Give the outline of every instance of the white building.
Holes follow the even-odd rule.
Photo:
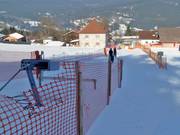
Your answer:
[[[120,30],[122,35],[124,35],[125,34],[127,30],[127,26],[124,24],[120,24],[119,27]]]
[[[103,23],[98,21],[95,19],[92,20],[80,31],[79,36],[79,43],[81,47],[94,47],[105,48],[107,41],[107,29]]]
[[[18,33],[11,33],[13,34],[9,34],[6,38],[3,39],[4,41],[13,42],[25,41],[25,37],[22,35]]]
[[[146,46],[150,45],[154,45],[159,44],[160,40],[159,39],[159,35],[157,31],[140,31],[138,35],[139,35],[139,39],[138,42],[142,45],[148,45]]]
[[[162,45],[164,47],[174,47],[178,48],[180,45],[180,29],[178,26],[177,28],[173,27],[175,28],[171,27],[166,28],[168,27],[164,28],[160,28],[158,29],[160,40],[160,45]]]
[[[139,38],[139,36],[122,36],[121,39],[122,44],[128,46],[132,48],[134,48]]]

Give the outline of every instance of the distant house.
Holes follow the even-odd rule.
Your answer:
[[[0,33],[0,41],[2,41],[5,36],[5,35]]]
[[[138,34],[139,38],[138,42],[143,45],[154,45],[159,44],[159,36],[158,31],[139,31]]]
[[[106,46],[107,42],[107,29],[103,23],[95,19],[91,20],[90,20],[88,24],[83,28],[82,29],[79,33],[79,43],[81,47],[95,47],[104,48]]]
[[[75,40],[70,41],[70,45],[73,46],[79,46],[79,39],[75,39]]]
[[[22,35],[18,33],[13,33],[11,34],[10,34],[3,39],[3,41],[8,42],[18,43],[19,42],[26,42],[26,38]]]
[[[159,28],[158,31],[159,31],[160,41],[161,45],[165,47],[178,47],[180,44],[180,28]]]
[[[130,47],[134,47],[136,44],[139,38],[138,36],[122,36],[121,38],[121,42],[122,44]]]
[[[64,42],[70,44],[75,45],[79,45],[79,31],[77,30],[74,30],[70,31],[64,34],[63,36]]]

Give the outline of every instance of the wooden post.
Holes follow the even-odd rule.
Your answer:
[[[83,119],[82,115],[83,111],[82,113],[81,99],[81,95],[82,97],[81,92],[81,75],[79,63],[77,60],[75,64],[76,74],[76,81],[77,87],[76,91],[77,89],[76,94],[77,92],[76,99],[76,106],[77,120],[77,135],[83,135],[83,130],[82,117]]]
[[[121,77],[120,81],[120,85],[122,88],[122,84],[123,74],[123,60],[120,60],[121,68],[120,72],[121,70],[121,76],[120,79]]]
[[[39,74],[39,86],[42,86],[43,73],[40,69]],[[41,51],[40,58],[41,60],[44,59],[44,53],[45,52]]]
[[[122,84],[122,76],[123,64],[123,60],[118,59],[118,88],[121,88]]]
[[[121,81],[120,83],[121,79],[120,74],[121,74],[121,70],[120,59],[118,57],[118,88],[121,88]]]
[[[108,81],[107,92],[107,104],[108,106],[110,102],[111,90],[111,75],[112,69],[111,65],[112,67],[112,63],[109,57],[108,64],[108,79],[107,77]]]

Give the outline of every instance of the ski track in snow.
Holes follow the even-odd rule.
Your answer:
[[[93,125],[90,129],[87,135],[151,135],[180,135],[180,130],[179,126],[180,124],[180,63],[178,62],[180,59],[180,53],[174,49],[170,51],[167,49],[162,49],[168,58],[168,70],[162,70],[158,69],[158,67],[145,53],[138,49],[131,51],[122,50],[117,53],[124,59],[124,64],[123,79],[122,88],[117,90],[112,97],[110,105],[106,108]],[[154,49],[155,52],[159,50]]]

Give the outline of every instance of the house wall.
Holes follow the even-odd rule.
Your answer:
[[[104,48],[106,45],[106,34],[80,34],[79,37],[79,42],[81,47],[95,47]]]
[[[146,45],[157,44],[159,43],[159,40],[139,40],[139,41],[142,45]]]
[[[4,41],[13,42],[17,42],[18,40],[16,38],[12,37],[8,36],[10,37],[5,38]]]

